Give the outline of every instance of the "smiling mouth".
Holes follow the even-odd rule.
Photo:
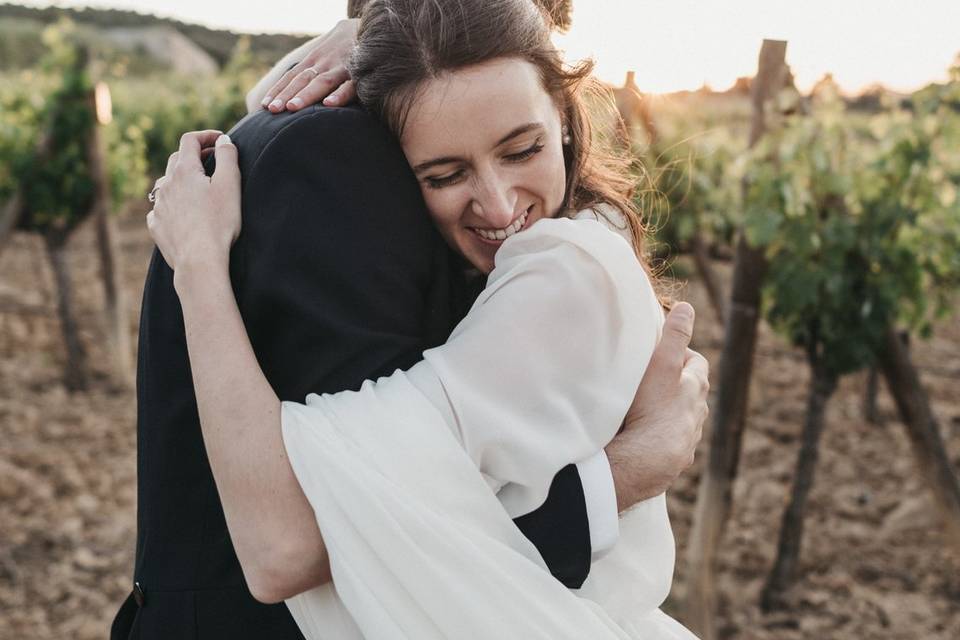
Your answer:
[[[489,243],[498,244],[507,238],[524,229],[529,215],[535,205],[531,205],[509,225],[501,229],[484,229],[477,227],[467,227],[476,235],[481,239]]]

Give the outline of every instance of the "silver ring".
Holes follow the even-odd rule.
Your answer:
[[[148,201],[153,205],[156,201],[156,195],[159,190],[160,186],[154,186],[147,196]]]
[[[313,73],[315,77],[319,77],[320,73],[316,68],[312,67],[308,67],[303,71],[308,71]]]

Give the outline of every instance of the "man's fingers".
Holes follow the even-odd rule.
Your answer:
[[[198,171],[202,173],[203,169],[201,159],[201,149],[208,147],[213,146],[216,140],[223,132],[216,130],[204,130],[185,133],[181,136],[176,167],[185,169]]]
[[[356,97],[356,91],[353,79],[349,79],[344,82],[330,95],[324,99],[324,104],[328,106],[343,106],[353,101]]]
[[[701,388],[701,392],[705,394],[709,392],[709,364],[705,357],[694,351],[690,350],[690,354],[683,366],[682,375],[695,379]]]
[[[338,67],[316,76],[305,86],[294,95],[284,106],[291,111],[296,111],[306,106],[320,102],[329,95],[346,80],[350,77],[345,67]]]

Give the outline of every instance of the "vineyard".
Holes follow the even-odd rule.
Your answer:
[[[641,184],[637,199],[655,230],[649,249],[699,312],[695,346],[712,362],[711,416],[696,463],[668,495],[678,544],[677,579],[667,609],[705,638],[960,638],[960,631],[960,323],[960,60],[950,72],[950,82],[855,108],[828,79],[804,96],[793,87],[786,42],[764,41],[755,78],[744,91],[657,100],[627,87],[620,144],[630,153]],[[135,532],[135,401],[131,388],[139,298],[151,246],[142,221],[145,195],[184,130],[227,129],[245,113],[244,94],[262,72],[241,40],[220,75],[202,82],[173,74],[129,78],[77,43],[72,25],[62,23],[44,32],[45,58],[32,70],[0,75],[0,497],[0,637],[100,638],[129,587]]]

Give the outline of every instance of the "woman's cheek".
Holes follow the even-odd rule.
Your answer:
[[[455,193],[456,189],[452,187],[448,187],[441,189],[436,189],[424,187],[423,192],[424,200],[431,217],[438,226],[442,228],[447,228],[456,224],[459,220],[461,209],[457,209],[456,204],[458,199]]]

